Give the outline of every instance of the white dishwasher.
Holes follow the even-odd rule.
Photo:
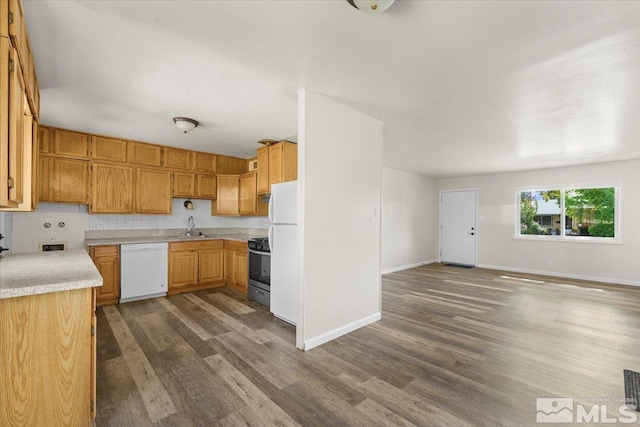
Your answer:
[[[165,296],[167,292],[168,274],[168,243],[162,243],[128,244],[121,245],[121,290],[120,303],[161,296]]]

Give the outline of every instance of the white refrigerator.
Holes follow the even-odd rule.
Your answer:
[[[270,309],[275,316],[289,323],[295,325],[297,321],[298,256],[297,222],[298,212],[297,200],[298,186],[297,180],[284,183],[272,185],[269,206],[269,218],[271,225],[269,231],[269,242],[271,254]]]

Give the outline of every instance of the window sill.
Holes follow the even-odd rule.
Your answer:
[[[622,245],[623,243],[622,239],[612,238],[603,238],[583,236],[570,236],[526,235],[515,235],[512,240],[524,240],[528,241],[551,242],[576,243],[581,243],[617,245]]]

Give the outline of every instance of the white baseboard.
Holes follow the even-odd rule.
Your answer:
[[[502,270],[512,272],[522,273],[565,278],[583,280],[614,284],[633,286],[640,286],[640,281],[635,281],[609,278],[563,273],[537,270],[516,268],[510,267],[481,264],[477,264],[476,267],[497,270]]]
[[[381,274],[387,274],[412,268],[437,262],[437,260],[434,259],[411,264],[395,267],[390,268],[382,270]]]
[[[379,312],[372,315],[348,324],[340,327],[318,336],[304,341],[304,350],[306,351],[344,335],[375,322],[381,319],[381,313]]]

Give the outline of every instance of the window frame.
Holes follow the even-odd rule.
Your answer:
[[[523,240],[553,242],[574,242],[609,244],[622,244],[621,229],[621,216],[620,212],[621,200],[621,184],[618,182],[599,182],[597,183],[561,185],[549,185],[530,187],[521,187],[515,188],[515,216],[514,239],[519,240]],[[597,189],[600,188],[614,188],[614,237],[582,236],[565,235],[566,227],[566,219],[565,200],[567,191],[578,189]],[[560,218],[561,222],[559,235],[547,235],[521,234],[521,193],[526,192],[535,192],[548,191],[551,190],[560,190]]]

